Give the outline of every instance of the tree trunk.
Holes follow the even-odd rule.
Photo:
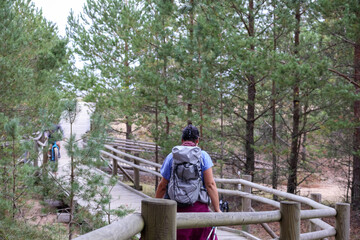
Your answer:
[[[246,158],[246,162],[245,173],[252,176],[252,179],[254,179],[255,162],[254,139],[254,130],[255,108],[256,88],[255,77],[251,74],[248,79],[248,86],[247,99],[248,97],[247,106],[246,132],[246,141],[245,146]],[[253,12],[254,8],[254,4],[253,0],[249,0],[249,13],[248,17],[249,23],[249,37],[254,37],[255,35],[254,22],[255,24]],[[254,51],[255,47],[254,45],[250,45],[250,51]]]
[[[13,138],[12,143],[12,159],[13,163],[12,176],[13,180],[12,185],[12,198],[11,196],[12,204],[12,215],[13,221],[15,218],[15,213],[17,208],[16,199],[16,183],[17,185],[16,178],[17,175],[16,170],[16,160],[15,145],[15,141]]]
[[[132,127],[132,126],[129,120],[129,117],[126,117],[126,139],[131,139]]]
[[[245,172],[247,175],[251,175],[253,179],[254,177],[255,163],[254,142],[254,127],[255,105],[255,100],[256,90],[253,76],[251,76],[251,83],[248,84],[248,104],[247,111],[246,132],[246,141],[245,145],[246,157],[246,167]]]
[[[193,14],[194,8],[193,10],[194,4],[194,0],[190,0],[190,4],[192,8],[192,10],[190,12],[190,21],[189,34],[190,42],[191,46],[192,46],[193,42],[194,30],[194,12]],[[192,104],[190,101],[187,106],[187,111],[188,119],[191,119],[192,117]],[[190,56],[193,57],[193,52],[192,47],[190,49]],[[191,73],[191,77],[193,78],[194,76],[192,72]]]
[[[220,166],[220,178],[223,178],[224,175],[223,174],[224,156],[224,113],[223,98],[222,81],[221,83],[221,89],[220,100],[221,100],[220,104],[221,122],[221,149]],[[223,184],[221,184],[221,188],[223,188]]]
[[[163,78],[166,86],[167,80],[167,56],[164,56],[163,61],[164,61],[163,72]],[[166,135],[168,136],[170,133],[170,124],[168,114],[168,112],[165,113],[166,129]],[[166,95],[164,101],[166,109],[168,108],[168,98]],[[166,43],[166,39],[164,35],[163,40],[163,44],[165,47]],[[165,30],[165,23],[163,19],[163,27]]]
[[[200,125],[200,136],[203,140],[204,138],[203,129],[204,117],[203,108],[203,104],[205,101],[205,99],[203,99],[203,93],[202,95],[203,90],[201,86],[200,89],[199,93],[200,99],[200,104],[199,109],[201,122]],[[198,77],[200,80],[202,76],[201,69],[201,46],[199,38],[198,40],[198,73]]]
[[[352,186],[351,187],[352,182],[351,179],[352,181],[351,174],[351,166],[352,160],[351,162],[351,158],[349,155],[348,163],[347,168],[348,166],[347,179],[346,195],[346,199],[345,202],[348,203],[349,203],[350,198],[349,194]]]
[[[159,163],[159,159],[158,155],[159,151],[158,146],[159,135],[159,131],[158,126],[159,128],[159,123],[158,114],[159,116],[158,109],[158,100],[156,100],[155,113],[155,120],[156,130],[155,141],[156,145],[155,154],[155,162],[158,163]],[[156,176],[155,181],[155,190],[156,192],[159,183],[159,179],[158,176]],[[158,169],[156,166],[156,171],[158,171]]]
[[[276,136],[277,138],[276,127],[276,83],[274,79],[272,79],[272,187],[273,189],[277,189],[278,181],[278,176],[277,157],[277,141]],[[273,19],[274,23],[273,30],[274,43],[273,47],[274,55],[276,55],[277,43],[275,19],[276,19],[275,14],[274,12]],[[277,201],[277,196],[273,194],[273,199]],[[274,2],[272,2],[272,3],[274,10],[276,6]]]
[[[352,193],[352,207],[355,211],[360,209],[360,125],[359,127],[360,121],[360,101],[356,100],[354,103],[354,114],[356,126],[354,130],[354,143],[353,166],[353,172]],[[354,54],[354,66],[355,70],[354,77],[354,81],[358,84],[360,84],[360,38],[355,45]],[[360,88],[355,86],[356,90],[356,94],[360,95]]]
[[[292,193],[296,193],[297,181],[297,172],[299,153],[299,140],[300,136],[299,135],[300,113],[300,109],[299,88],[300,78],[297,74],[295,77],[295,81],[293,89],[293,121],[292,134],[291,149],[289,165],[289,174],[287,186],[287,192]],[[294,39],[294,45],[295,49],[294,53],[297,57],[298,53],[300,30],[300,21],[301,17],[300,12],[300,2],[296,7],[296,25]]]
[[[307,160],[307,151],[306,147],[307,137],[307,132],[303,133],[303,137],[301,143],[301,160],[302,162],[306,162]],[[304,113],[303,118],[303,126],[306,126],[307,122],[307,115],[306,113],[308,109],[308,102],[306,101],[303,112]]]
[[[124,65],[125,67],[129,67],[129,60],[128,56],[129,48],[127,40],[124,40],[125,44],[125,56]],[[128,115],[127,117],[126,115],[126,139],[131,139],[131,126]],[[130,78],[128,77],[127,76],[125,80],[125,84],[129,89],[130,82]],[[126,2],[125,4],[127,4]]]
[[[73,239],[72,238],[73,232],[73,225],[74,211],[75,207],[74,202],[75,191],[74,187],[75,179],[75,169],[74,156],[71,156],[71,166],[70,185],[70,197],[69,195],[70,201],[70,213],[69,232],[69,240]],[[72,135],[72,122],[70,125],[70,138]],[[72,143],[70,144],[75,144],[73,143]],[[73,147],[72,145],[71,148]]]
[[[272,82],[272,187],[273,189],[277,189],[278,181],[278,176],[277,157],[277,142],[276,135],[277,137],[276,128],[276,95],[276,87],[274,79]],[[276,198],[276,195],[273,196]]]

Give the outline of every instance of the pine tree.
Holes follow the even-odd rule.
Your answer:
[[[306,145],[307,137],[310,133],[320,129],[320,127],[327,119],[322,116],[322,109],[329,107],[328,103],[321,98],[321,89],[327,86],[327,82],[328,76],[325,71],[328,65],[328,61],[325,55],[323,55],[321,44],[321,36],[315,30],[316,25],[314,22],[317,16],[314,4],[310,1],[300,1],[292,2],[284,1],[286,7],[293,15],[289,22],[288,27],[294,34],[288,33],[287,36],[279,45],[286,54],[282,60],[283,64],[277,67],[278,74],[283,74],[283,80],[278,82],[289,91],[291,88],[291,95],[286,96],[282,102],[281,114],[285,124],[285,126],[289,126],[290,142],[288,165],[287,191],[295,194],[297,186],[315,171],[316,167],[316,161],[307,159]],[[298,168],[303,168],[309,174],[303,179],[298,179]],[[300,151],[302,151],[302,158],[300,158]],[[292,47],[288,49],[290,43]]]
[[[245,173],[255,176],[255,146],[256,142],[255,123],[268,111],[270,106],[265,103],[261,109],[256,107],[258,102],[261,102],[267,93],[262,91],[258,86],[266,84],[269,67],[266,45],[264,34],[267,27],[264,23],[264,16],[263,11],[268,8],[267,4],[254,1],[245,1],[241,3],[234,1],[226,1],[220,4],[220,6],[226,14],[218,15],[225,23],[226,30],[223,37],[225,41],[227,68],[225,75],[229,82],[229,88],[225,94],[229,96],[227,106],[229,119],[236,119],[231,121],[232,127],[231,134],[235,141],[239,140],[244,143],[245,159],[239,159],[245,166]],[[235,156],[240,156],[239,151],[232,151]],[[222,18],[226,15],[231,16],[227,18]]]
[[[41,14],[34,7],[29,1],[7,1],[2,3],[1,11],[2,19],[0,38],[2,43],[0,54],[3,59],[0,70],[1,72],[1,79],[0,84],[2,100],[0,106],[1,112],[8,116],[13,116],[17,115],[21,120],[25,118],[29,123],[29,119],[37,119],[40,109],[45,109],[59,100],[60,78],[60,71],[67,63],[66,40],[59,38],[56,34],[56,27],[51,23],[46,21]]]
[[[341,44],[343,48],[336,47],[332,53],[334,57],[334,64],[339,56],[342,61],[335,67],[330,68],[331,72],[349,82],[354,88],[354,94],[352,110],[353,113],[351,126],[354,127],[353,134],[353,168],[352,191],[351,197],[352,207],[355,209],[360,209],[360,146],[360,129],[359,127],[360,109],[359,93],[360,85],[360,4],[358,1],[348,0],[350,1],[331,1],[323,0],[319,2],[321,12],[325,19],[324,24],[326,28],[324,32],[330,36],[335,38],[337,43]],[[346,52],[349,53],[348,55],[342,54]],[[351,59],[348,58],[350,55]]]
[[[135,86],[132,71],[132,65],[136,65],[137,61],[132,48],[133,44],[131,41],[137,33],[140,18],[137,1],[122,1],[108,0],[96,1],[92,0],[87,2],[84,7],[84,11],[79,17],[75,17],[73,13],[69,16],[67,33],[73,44],[74,52],[82,59],[84,66],[77,73],[77,78],[71,83],[77,88],[85,92],[87,101],[96,102],[97,111],[105,113],[108,118],[115,119],[121,119],[126,125],[126,137],[131,138],[131,126],[137,111],[137,102],[133,95]]]
[[[57,111],[59,104],[62,77],[61,73],[66,73],[68,56],[66,47],[67,41],[57,36],[57,30],[54,24],[45,20],[40,11],[29,1],[0,1],[0,39],[1,43],[0,54],[0,95],[1,99],[0,108],[0,138],[2,142],[12,140],[12,148],[0,148],[0,163],[2,171],[1,192],[5,194],[0,196],[1,200],[12,199],[12,208],[22,207],[21,202],[28,197],[28,192],[35,180],[34,175],[30,173],[36,171],[28,164],[17,161],[26,151],[33,153],[30,149],[33,148],[33,141],[29,140],[33,136],[34,132],[43,130],[45,113],[52,120],[58,119],[61,113]],[[13,210],[6,209],[10,205],[4,204],[5,212],[11,212],[14,217],[19,209]],[[34,152],[26,161],[31,164],[37,156]],[[13,187],[8,187],[11,182]]]

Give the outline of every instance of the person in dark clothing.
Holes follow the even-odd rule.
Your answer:
[[[49,152],[51,151],[51,147],[56,143],[57,147],[59,148],[59,152],[58,156],[60,159],[60,151],[61,145],[60,147],[60,142],[63,138],[64,134],[64,131],[60,124],[53,124],[52,129],[50,130],[48,130],[48,142],[50,146]]]

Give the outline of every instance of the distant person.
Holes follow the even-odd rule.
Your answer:
[[[60,124],[53,124],[51,130],[48,130],[48,143],[50,144],[50,148],[55,142],[56,144],[59,148],[59,156],[58,156],[60,159],[60,142],[63,138],[64,134],[64,131]]]
[[[49,146],[49,152],[48,152],[50,168],[56,178],[57,175],[58,165],[58,159],[61,157],[60,152],[60,141],[63,139],[64,133],[63,129],[60,124],[53,124],[51,129],[47,131],[48,142]],[[56,147],[58,151],[58,155],[56,159],[56,153],[55,149]]]
[[[53,124],[51,129],[46,131],[45,130],[45,135],[48,139],[49,148],[48,152],[50,169],[51,169],[56,178],[58,167],[58,163],[57,158],[58,160],[61,156],[60,151],[60,141],[63,139],[64,133],[63,129],[60,124]],[[56,158],[55,152],[56,154],[55,148],[57,148],[58,152],[58,156]]]
[[[197,146],[199,142],[199,131],[189,120],[188,126],[183,129],[182,134],[182,145],[174,147],[169,155],[165,159],[160,171],[162,178],[156,192],[156,198],[165,198],[177,201],[177,212],[210,212],[209,207],[210,199],[215,212],[221,212],[219,206],[219,200],[217,188],[213,176],[212,168],[213,164],[211,159],[207,152],[203,151]],[[182,240],[206,240],[210,234],[212,236],[208,239],[218,239],[212,235],[215,233],[210,226],[206,228],[180,229],[177,230],[177,239]]]

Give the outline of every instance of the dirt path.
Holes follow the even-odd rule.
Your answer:
[[[301,187],[301,185],[298,189],[300,192],[300,196],[310,197],[311,192],[312,193],[317,193],[321,194],[322,198],[322,202],[329,202],[331,203],[344,202],[345,197],[346,195],[346,191],[343,186],[341,186],[337,183],[333,181],[325,181],[327,182],[322,182],[318,183],[318,184],[314,183],[314,186],[308,187]]]

